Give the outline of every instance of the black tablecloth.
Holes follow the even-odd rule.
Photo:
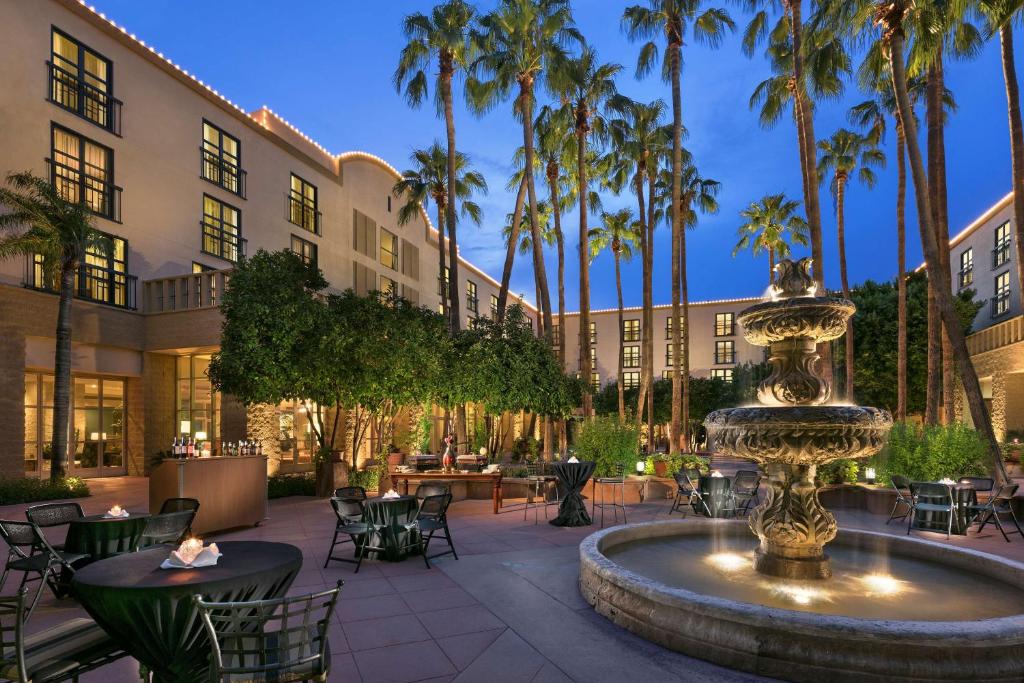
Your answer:
[[[287,544],[256,541],[227,541],[218,544],[223,555],[216,566],[197,569],[158,569],[173,547],[157,546],[134,553],[124,554],[91,564],[74,575],[71,587],[84,608],[106,632],[129,653],[152,671],[157,681],[192,682],[208,680],[208,666],[211,647],[200,617],[191,601],[197,593],[212,601],[241,601],[277,598],[286,593],[303,564],[300,548]]]
[[[580,493],[594,471],[596,463],[591,461],[583,461],[577,463],[559,462],[553,463],[553,468],[565,495],[559,506],[559,513],[557,517],[549,522],[553,525],[573,527],[591,525],[592,521],[587,511],[583,498]]]
[[[384,526],[377,532],[372,533],[369,542],[370,546],[385,547],[385,552],[375,552],[379,559],[390,561],[401,561],[410,553],[402,548],[417,541],[418,530],[406,527],[417,517],[419,501],[415,496],[405,495],[398,498],[373,497],[364,501],[364,520],[369,523]]]
[[[699,480],[698,490],[705,505],[698,500],[694,500],[692,505],[695,513],[716,518],[731,517],[735,512],[734,498],[731,490],[732,480],[728,477],[713,477],[709,475],[702,475]]]
[[[952,486],[953,490],[953,498],[957,505],[956,517],[951,530],[951,534],[966,535],[970,519],[968,506],[977,504],[977,493],[975,488],[969,485],[957,484]],[[938,531],[946,534],[949,527],[948,513],[925,510],[916,510],[912,526],[917,529]],[[918,493],[918,502],[944,505],[948,505],[948,498],[944,495],[931,496]]]
[[[63,548],[68,552],[89,555],[90,562],[114,556],[122,553],[135,551],[149,515],[141,514],[123,518],[106,518],[101,515],[94,515],[71,521]]]

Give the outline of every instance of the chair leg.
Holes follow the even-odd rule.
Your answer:
[[[325,561],[324,568],[328,568],[327,567],[333,555],[334,550],[337,544],[338,530],[336,527],[333,537],[331,545]]]
[[[422,555],[426,566],[429,570],[431,568],[427,554],[427,550],[429,546],[430,541],[433,537],[434,531],[431,531],[425,541],[423,535],[421,532],[419,541],[420,549]]]
[[[368,533],[363,535],[363,541],[361,544],[354,538],[352,539],[355,547],[357,556],[356,561],[356,568],[354,573],[358,573],[365,555],[365,548],[368,543],[370,534]]]
[[[455,559],[458,560],[458,557],[451,537],[449,529],[445,521],[444,526],[445,538],[448,544]]]
[[[39,582],[39,585],[25,614],[24,621],[27,623],[42,594],[43,590],[47,583],[41,574]]]
[[[1012,521],[1013,521],[1018,533],[1024,538],[1024,531],[1022,531],[1019,523],[1013,510],[1012,506],[1008,506],[1007,510],[1010,514]]]
[[[893,509],[891,511],[889,517],[886,522],[886,526],[895,518],[895,514],[900,502],[899,498],[897,498],[894,503]]]
[[[1005,531],[999,518],[998,513],[995,516],[995,522],[996,526],[1001,533],[1007,543],[1011,542]]]

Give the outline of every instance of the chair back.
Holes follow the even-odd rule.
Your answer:
[[[699,480],[701,474],[699,469],[694,467],[684,467],[681,471],[686,478],[691,481],[695,481]]]
[[[163,503],[160,510],[161,515],[169,513],[188,511],[198,512],[201,503],[196,498],[168,498]]]
[[[993,490],[995,482],[993,478],[985,477],[980,477],[967,476],[959,478],[958,483],[962,484],[969,485],[979,492],[989,492]]]
[[[911,495],[916,498],[922,497],[933,498],[942,498],[950,507],[954,507],[953,488],[942,483],[926,482],[912,482],[910,485]]]
[[[761,476],[757,471],[751,470],[738,470],[735,475],[732,482],[732,490],[738,493],[747,494],[756,492],[759,487]]]
[[[541,463],[531,462],[526,464],[527,475],[531,477],[534,476],[539,476],[543,474],[543,464]]]
[[[65,502],[61,503],[48,503],[31,506],[25,510],[27,520],[42,528],[64,525],[74,520],[81,519],[84,515],[81,505],[76,502]]]
[[[415,497],[421,500],[429,496],[438,495],[445,493],[450,493],[449,485],[436,483],[424,483],[418,485],[415,492]]]
[[[430,519],[444,522],[446,517],[446,512],[450,504],[452,496],[449,492],[443,494],[428,496],[421,501],[417,517],[419,519]]]
[[[24,628],[28,588],[22,587],[16,595],[0,597],[0,662],[6,667],[17,666],[18,681],[27,681],[24,647]]]
[[[896,489],[898,493],[903,493],[909,491],[911,487],[911,482],[907,477],[900,475],[892,475],[891,479],[893,487]]]
[[[21,557],[27,557],[34,553],[48,549],[53,552],[52,548],[48,544],[37,526],[31,522],[25,522],[10,520],[0,520],[0,536],[8,545],[13,553]]]
[[[685,489],[689,489],[691,486],[690,480],[682,469],[673,474],[673,478],[679,488]]]
[[[347,486],[338,488],[334,492],[334,497],[336,498],[354,500],[366,500],[366,492],[364,487],[360,486]]]
[[[196,510],[187,510],[155,515],[146,519],[146,523],[143,531],[140,545],[146,546],[164,543],[170,543],[177,544],[181,542],[188,532],[196,514]]]
[[[625,464],[620,462],[619,463],[615,463],[611,466],[610,471],[608,478],[624,478],[625,472]]]
[[[993,501],[998,501],[1007,503],[1011,502],[1016,493],[1019,488],[1019,484],[1003,484],[992,498]]]
[[[362,501],[349,498],[332,498],[330,502],[333,510],[340,524],[344,525],[361,522],[364,514],[364,507]]]
[[[310,680],[325,677],[329,668],[328,631],[339,594],[344,582],[339,580],[333,589],[308,595],[247,602],[205,602],[199,594],[193,597],[211,643],[213,667],[218,681],[225,678],[251,680]]]

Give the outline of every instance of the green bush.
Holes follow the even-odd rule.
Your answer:
[[[381,475],[379,468],[375,467],[371,467],[370,469],[358,471],[350,471],[348,477],[348,486],[359,486],[368,491],[377,491],[380,483]]]
[[[817,478],[821,484],[832,484],[853,483],[857,482],[858,478],[859,467],[856,461],[848,459],[840,459],[828,463],[817,468]]]
[[[684,468],[689,468],[696,469],[702,474],[707,474],[710,470],[710,463],[708,459],[692,454],[682,454],[678,456],[679,462],[678,466],[671,472],[673,473]]]
[[[932,481],[969,475],[985,475],[988,471],[989,456],[985,442],[975,430],[960,423],[942,426],[927,426],[921,427],[905,423],[897,423],[892,427],[886,447],[870,462],[876,469],[879,480],[890,484],[892,475],[902,475],[913,481]]]
[[[613,474],[616,465],[623,464],[626,474],[633,472],[639,456],[638,443],[638,429],[633,422],[620,423],[617,416],[601,416],[582,423],[576,435],[574,446],[576,457],[581,460],[592,460],[596,462],[595,476],[609,476]]]
[[[0,478],[0,505],[4,505],[73,498],[82,498],[90,495],[90,490],[83,479],[76,477],[67,477],[52,483],[48,478],[44,479],[33,478],[13,479]]]
[[[269,477],[267,495],[268,499],[273,499],[294,496],[316,496],[316,485],[315,476],[308,474],[293,474],[291,475],[280,475]]]

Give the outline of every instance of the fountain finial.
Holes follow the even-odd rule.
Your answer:
[[[810,257],[804,257],[795,262],[789,259],[784,259],[775,265],[776,279],[772,286],[773,298],[780,299],[785,299],[797,297],[814,297],[817,286],[810,272],[813,261]]]

